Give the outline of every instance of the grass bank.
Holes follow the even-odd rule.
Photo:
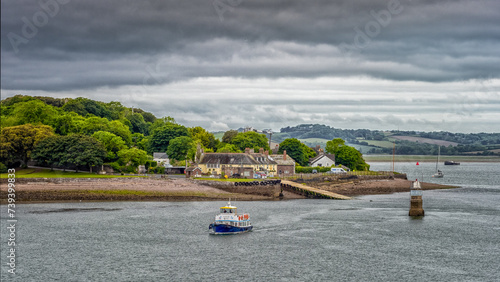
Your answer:
[[[67,172],[55,170],[34,168],[29,168],[25,169],[16,169],[15,174],[15,178],[109,178],[132,177],[145,177],[143,176],[133,176],[111,175],[102,175],[94,173],[82,172]],[[8,174],[5,173],[0,174],[0,178],[8,178]]]

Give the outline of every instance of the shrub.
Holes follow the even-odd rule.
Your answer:
[[[2,163],[0,161],[0,173],[4,173],[8,172],[8,168]]]
[[[165,167],[156,167],[154,170],[155,173],[160,174],[164,174],[165,172]]]

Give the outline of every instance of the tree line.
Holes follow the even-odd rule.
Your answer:
[[[238,153],[250,148],[257,152],[261,149],[270,150],[267,135],[254,132],[239,132],[235,130],[227,130],[220,141],[202,127],[186,127],[176,122],[174,118],[168,116],[159,118],[150,113],[137,108],[128,108],[117,102],[106,103],[84,98],[69,99],[60,99],[49,97],[35,97],[18,95],[1,101],[1,114],[0,161],[3,167],[26,166],[30,159],[49,167],[85,167],[90,169],[108,163],[115,171],[128,172],[136,172],[138,165],[145,165],[151,171],[161,172],[152,160],[152,153],[157,152],[165,152],[175,165],[183,165],[187,161],[197,161],[201,151],[208,152]],[[316,156],[316,152],[293,137],[281,141],[279,154],[285,150],[300,166],[307,166],[310,158]],[[347,155],[352,154],[359,158],[362,156],[342,144],[343,150],[331,152],[339,155],[339,159],[348,166],[356,164],[349,161]]]

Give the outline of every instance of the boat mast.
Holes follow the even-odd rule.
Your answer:
[[[436,171],[438,171],[438,167],[440,152],[440,147],[438,144],[438,153],[436,165]]]

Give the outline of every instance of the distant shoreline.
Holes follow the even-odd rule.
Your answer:
[[[458,155],[450,156],[441,156],[440,157],[440,163],[444,163],[444,161],[467,162],[500,162],[500,156],[456,156]],[[437,156],[433,155],[394,155],[394,162],[436,162]],[[393,155],[362,155],[366,162],[393,162]]]

